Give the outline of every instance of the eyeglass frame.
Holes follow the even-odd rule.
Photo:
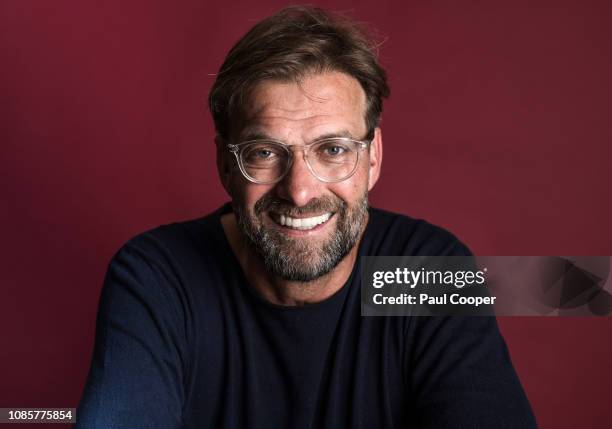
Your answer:
[[[243,176],[252,183],[273,185],[277,183],[284,179],[284,178],[290,170],[294,159],[294,151],[289,148],[300,148],[304,153],[304,160],[311,174],[320,181],[326,183],[338,183],[347,180],[354,175],[359,164],[360,154],[364,149],[369,148],[375,137],[364,140],[359,140],[348,137],[339,136],[337,137],[327,137],[321,138],[306,144],[301,144],[289,145],[279,140],[271,139],[270,138],[249,140],[234,144],[229,142],[226,146],[229,151],[234,154],[239,168]],[[309,148],[318,143],[330,140],[359,143],[356,162],[352,170],[347,176],[340,179],[331,180],[325,179],[316,174],[308,159],[308,154]],[[242,151],[246,145],[259,142],[268,142],[280,145],[289,155],[289,160],[283,174],[273,181],[259,181],[249,175],[245,170],[242,159]],[[367,136],[373,135],[373,132],[368,132]]]

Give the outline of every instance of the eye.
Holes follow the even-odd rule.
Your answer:
[[[276,155],[270,150],[268,149],[259,149],[255,151],[250,155],[256,158],[263,159],[268,159]]]
[[[343,160],[353,152],[352,147],[350,143],[339,140],[332,140],[328,141],[324,141],[319,143],[315,150],[316,150],[317,155],[320,159],[328,161],[336,161]]]
[[[346,150],[346,148],[342,146],[338,145],[328,145],[323,148],[325,154],[331,156],[335,156],[343,154]]]
[[[242,155],[245,162],[249,164],[258,165],[268,165],[276,162],[283,158],[283,153],[282,148],[270,143],[255,143],[246,147]]]

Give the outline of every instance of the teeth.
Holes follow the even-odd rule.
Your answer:
[[[326,213],[319,216],[298,219],[289,217],[284,215],[280,215],[280,224],[282,225],[301,230],[306,230],[314,228],[314,227],[327,221],[331,217],[332,213]]]

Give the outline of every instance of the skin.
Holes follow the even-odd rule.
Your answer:
[[[289,145],[309,143],[324,135],[337,133],[348,134],[355,139],[363,139],[367,132],[364,116],[366,103],[365,94],[358,81],[346,74],[337,71],[308,75],[300,83],[290,82],[266,81],[254,87],[240,124],[233,133],[232,139],[236,142],[247,140],[251,136],[261,134],[284,142]],[[334,183],[324,183],[311,174],[300,151],[296,152],[294,162],[288,174],[278,183],[271,185],[254,184],[243,177],[232,154],[226,149],[224,143],[217,142],[217,167],[222,184],[233,200],[251,210],[259,199],[269,193],[295,207],[301,207],[314,199],[325,197],[339,198],[352,207],[373,188],[379,177],[382,158],[382,136],[378,127],[369,151],[362,151],[356,173],[345,181]],[[331,296],[345,284],[355,264],[359,241],[344,259],[329,273],[310,282],[294,282],[285,280],[267,272],[260,258],[247,243],[233,213],[223,215],[221,221],[230,245],[254,289],[270,303],[285,306],[296,306],[319,302]],[[324,240],[334,231],[336,216],[312,231],[298,231],[277,225],[268,214],[262,216],[265,228],[276,228],[284,234],[299,240]],[[308,213],[305,217],[315,216],[323,213]],[[367,219],[360,233],[361,240]]]

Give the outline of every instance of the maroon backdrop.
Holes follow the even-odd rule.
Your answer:
[[[258,2],[257,6],[197,1],[18,1],[0,2],[0,110],[2,177],[2,295],[0,299],[0,406],[74,407],[78,402],[90,361],[98,296],[109,257],[133,234],[163,223],[200,216],[216,208],[227,198],[217,180],[213,157],[213,127],[204,101],[225,52],[253,23],[282,6],[283,2]],[[393,96],[385,106],[383,125],[385,154],[382,178],[372,196],[373,205],[428,219],[455,232],[479,254],[515,255],[612,254],[610,182],[612,77],[610,3],[556,1],[552,7],[534,6],[529,2],[409,2],[325,1],[320,5],[347,13],[376,27],[384,38],[380,56],[389,73]],[[543,428],[608,427],[612,420],[610,371],[612,319],[507,318],[500,321],[516,367]]]

